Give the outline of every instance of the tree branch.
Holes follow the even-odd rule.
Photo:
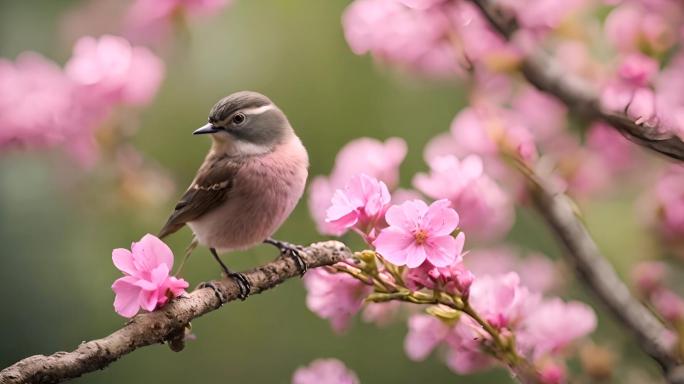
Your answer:
[[[552,193],[545,180],[534,178],[531,190],[533,203],[543,217],[565,249],[564,255],[575,267],[579,276],[593,292],[609,309],[622,324],[633,333],[642,349],[656,361],[662,368],[669,383],[684,384],[684,367],[679,359],[665,342],[666,336],[670,331],[644,306],[632,295],[627,287],[621,280],[612,266],[603,256],[584,225],[575,214],[574,206],[568,197],[561,193]]]
[[[58,383],[106,367],[111,363],[141,347],[169,341],[172,348],[183,338],[185,326],[192,320],[219,308],[222,304],[213,290],[209,288],[195,290],[188,295],[174,300],[163,308],[155,312],[138,315],[128,322],[124,327],[101,339],[82,343],[72,352],[58,352],[49,356],[37,355],[26,358],[0,371],[0,383],[7,384],[30,383]],[[300,275],[293,258],[281,258],[244,273],[252,285],[251,294],[260,293],[276,286],[288,279]],[[301,255],[311,269],[332,264],[353,255],[345,245],[335,240],[310,245],[301,251]],[[221,291],[227,302],[237,300],[239,293],[239,288],[230,278],[211,282]]]
[[[678,137],[663,127],[658,126],[652,127],[636,123],[626,115],[606,112],[600,108],[596,92],[592,85],[580,77],[570,75],[562,69],[560,65],[547,54],[541,51],[537,52],[524,58],[522,62],[521,71],[529,83],[541,90],[555,96],[563,102],[571,109],[589,118],[602,120],[612,126],[635,143],[677,160],[684,161],[684,142]],[[512,14],[496,4],[496,0],[470,0],[478,6],[495,30],[507,39],[511,38],[517,30],[517,24],[515,18]]]

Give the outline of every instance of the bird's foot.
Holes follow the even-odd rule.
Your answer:
[[[226,277],[233,279],[238,286],[240,293],[238,294],[238,298],[243,301],[248,297],[251,292],[252,285],[245,275],[241,273],[228,273]]]
[[[214,293],[219,300],[219,307],[226,303],[227,299],[223,293],[217,285],[213,282],[209,281],[210,282],[204,282],[199,284],[196,289],[211,288],[214,292]]]
[[[301,255],[301,247],[293,244],[277,240],[271,238],[267,238],[264,242],[272,245],[276,247],[281,251],[279,257],[288,257],[292,258],[295,262],[301,278],[308,270],[308,266],[306,262]]]

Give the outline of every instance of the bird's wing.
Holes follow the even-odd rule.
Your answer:
[[[159,239],[177,231],[184,226],[187,222],[195,220],[212,209],[221,205],[226,199],[230,190],[233,186],[235,176],[240,167],[240,163],[230,158],[226,158],[213,161],[206,164],[200,170],[196,178],[177,204],[173,212],[159,234]]]

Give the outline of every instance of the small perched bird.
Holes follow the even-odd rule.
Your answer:
[[[246,249],[263,242],[274,245],[280,249],[282,255],[294,257],[302,275],[306,270],[306,265],[293,245],[272,239],[272,234],[279,228],[295,207],[303,193],[308,173],[308,158],[307,151],[294,131],[284,113],[267,97],[256,92],[242,91],[230,95],[222,99],[211,109],[207,124],[194,131],[194,135],[211,135],[213,145],[191,184],[180,200],[158,236],[162,238],[177,231],[187,223],[195,235],[192,246],[198,244],[208,247],[227,275],[235,279],[240,289],[240,298],[245,299],[250,292],[251,285],[244,275],[231,272],[219,258],[218,253]]]

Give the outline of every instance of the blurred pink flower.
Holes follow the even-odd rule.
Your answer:
[[[600,159],[604,167],[614,174],[618,174],[632,169],[636,164],[636,146],[628,141],[623,135],[613,128],[602,122],[598,122],[591,125],[587,134],[587,148],[596,156]]]
[[[647,50],[652,52],[663,53],[676,42],[676,36],[672,25],[660,13],[647,10],[636,1],[622,4],[611,11],[605,20],[604,31],[607,38],[617,49],[623,52],[635,52]]]
[[[399,179],[399,167],[407,152],[406,142],[402,139],[393,137],[388,139],[384,142],[370,138],[360,138],[352,141],[345,145],[336,156],[334,168],[329,177],[318,176],[313,179],[309,191],[308,205],[311,214],[317,226],[318,231],[323,234],[340,235],[340,230],[326,221],[326,212],[330,205],[331,200],[336,190],[344,187],[352,177],[362,173],[384,182],[391,191],[397,186]]]
[[[93,128],[102,117],[102,111],[98,108],[87,107],[84,99],[73,82],[66,76],[56,64],[35,53],[28,52],[20,54],[14,63],[0,59],[0,148],[10,147],[31,148],[50,148],[56,146],[62,146],[84,165],[90,164],[95,156],[95,149],[92,133]]]
[[[470,271],[460,262],[456,262],[446,267],[436,268],[428,262],[425,262],[417,268],[409,269],[406,273],[405,280],[408,287],[413,290],[418,290],[424,288],[433,290],[438,289],[453,294],[457,294],[463,296],[468,296],[470,287],[476,276]]]
[[[502,4],[512,8],[516,12],[518,21],[522,27],[535,32],[545,32],[560,27],[562,23],[580,11],[589,2],[585,0],[558,1],[556,0],[539,0],[531,2],[523,0],[506,0],[501,2]]]
[[[124,38],[109,35],[105,35],[97,39],[88,36],[80,38],[75,44],[73,55],[66,65],[65,70],[68,76],[76,83],[82,87],[89,97],[96,98],[96,102],[112,104],[122,103],[132,105],[143,105],[149,103],[157,91],[164,75],[164,63],[148,49],[143,47],[134,47]]]
[[[330,177],[333,184],[337,187],[343,186],[355,175],[364,173],[385,183],[391,190],[397,186],[399,179],[399,167],[407,154],[407,145],[403,139],[395,137],[388,138],[385,142],[371,138],[362,137],[351,141],[342,148],[336,156],[333,170]]]
[[[513,224],[514,216],[514,210],[513,203],[507,194],[500,188],[496,182],[483,173],[483,161],[478,155],[470,155],[460,161],[454,156],[443,156],[430,159],[430,174],[419,173],[414,176],[413,183],[414,187],[433,199],[448,199],[459,214],[461,225],[467,233],[478,239],[491,239],[498,238],[506,234]]]
[[[440,344],[445,341],[450,332],[450,328],[441,320],[432,316],[423,314],[415,314],[410,317],[408,321],[408,332],[404,341],[404,348],[407,355],[412,361],[421,361],[427,358],[434,349]]]
[[[514,248],[503,246],[470,250],[464,257],[464,265],[478,277],[487,276],[499,277],[511,272],[515,272],[519,275],[520,283],[532,292],[539,293],[544,293],[561,284],[562,278],[553,262],[546,256],[536,253],[531,253],[522,258],[519,251]]]
[[[631,275],[632,275],[632,280],[637,289],[643,294],[648,294],[657,289],[662,287],[666,275],[667,267],[665,263],[657,261],[643,261],[638,263],[633,267]]]
[[[113,250],[112,257],[114,265],[126,275],[113,283],[112,288],[116,295],[114,303],[115,311],[123,317],[133,317],[141,308],[148,311],[152,311],[162,306],[172,298],[180,296],[189,285],[186,281],[169,275],[173,264],[173,254],[170,248],[154,235],[147,234],[138,242],[132,243],[131,250],[120,248]]]
[[[529,309],[517,333],[517,339],[522,349],[529,350],[534,360],[549,354],[558,354],[571,343],[589,334],[596,328],[597,320],[596,315],[592,308],[581,302],[564,302],[560,299],[554,298],[540,303]]]
[[[515,152],[527,161],[537,157],[534,137],[526,127],[518,114],[510,110],[484,104],[463,108],[455,117],[451,124],[451,131],[456,141],[466,153],[473,153],[485,157],[498,155],[500,148],[504,147]]]
[[[495,361],[490,355],[484,352],[482,342],[488,339],[489,335],[485,333],[480,326],[468,316],[462,316],[456,325],[452,327],[451,331],[447,339],[447,343],[449,347],[446,359],[447,364],[450,369],[458,374],[463,375],[475,373],[487,369],[493,365]]]
[[[672,240],[681,240],[684,235],[684,166],[672,165],[660,178],[657,182],[654,190],[657,213],[657,226],[665,237]]]
[[[539,373],[541,384],[562,384],[567,383],[567,370],[565,366],[562,362],[550,361],[545,361],[539,369]]]
[[[401,302],[397,301],[391,301],[383,303],[367,303],[362,313],[363,322],[372,323],[378,326],[385,326],[389,324],[394,320],[395,320],[401,308]]]
[[[530,294],[528,290],[520,284],[519,276],[514,271],[501,276],[484,276],[476,278],[470,289],[470,302],[473,308],[493,326],[497,328],[509,327],[513,323],[519,321],[523,316],[528,307],[533,307],[539,296]]]
[[[356,374],[345,366],[341,361],[331,358],[326,359],[319,359],[315,360],[305,367],[301,367],[296,370],[292,379],[292,384],[359,384],[360,382]]]
[[[655,60],[649,57],[639,53],[634,53],[626,56],[622,61],[618,69],[619,78],[623,81],[629,84],[640,87],[648,85],[657,73],[659,68],[659,63]]]
[[[421,200],[412,200],[390,207],[384,216],[389,226],[382,230],[374,242],[377,251],[388,261],[396,265],[406,265],[410,268],[418,267],[426,261],[437,267],[444,267],[460,260],[466,236],[461,232],[455,238],[450,234],[458,228],[459,216],[453,209],[449,208],[450,204],[448,200],[435,201],[429,206]]]
[[[306,304],[309,309],[320,317],[329,320],[334,331],[339,332],[343,332],[348,326],[351,317],[361,309],[364,298],[372,291],[371,287],[364,285],[353,277],[343,273],[330,273],[321,268],[317,268],[307,272],[304,277],[304,283],[307,290]]]
[[[651,303],[658,313],[664,317],[668,321],[674,324],[676,324],[684,318],[684,299],[673,291],[665,288],[657,289],[651,294],[650,299]]]
[[[524,88],[512,99],[512,108],[519,116],[522,124],[524,124],[534,136],[535,140],[541,143],[554,139],[554,137],[565,129],[567,114],[567,107],[556,98],[534,88],[529,86]]]
[[[411,6],[407,6],[407,1],[393,0],[355,0],[345,10],[342,17],[345,37],[352,51],[358,55],[369,53],[379,60],[430,74],[447,75],[460,72],[456,53],[448,37],[450,22],[444,6],[434,1],[409,1]]]
[[[335,192],[331,200],[331,204],[326,213],[326,222],[330,223],[335,232],[340,233],[344,233],[347,229],[355,227],[365,234],[370,233],[381,219],[390,202],[391,197],[386,185],[384,183],[364,174],[358,174],[349,181],[343,190],[339,189]]]
[[[194,17],[198,16],[213,15],[231,3],[231,0],[136,0],[130,7],[125,18],[125,29],[130,36],[143,42],[157,42],[167,37],[170,33],[174,23],[186,16]]]

